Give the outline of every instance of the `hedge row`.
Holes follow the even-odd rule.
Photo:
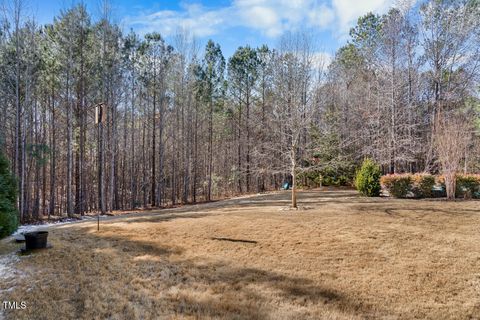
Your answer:
[[[480,174],[457,174],[456,179],[456,189],[455,194],[457,198],[465,197],[470,198],[468,197],[476,198],[480,198]],[[439,184],[445,187],[445,180],[443,176],[439,176],[438,180]]]
[[[428,174],[391,174],[380,177],[381,187],[388,191],[391,196],[398,198],[405,198],[409,195],[418,198],[445,197],[445,182],[443,176],[435,176]],[[480,198],[480,174],[459,174],[456,178],[456,197],[459,198],[467,197]]]

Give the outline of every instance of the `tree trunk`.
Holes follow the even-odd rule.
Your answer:
[[[153,98],[152,122],[152,168],[151,173],[152,171],[151,186],[151,203],[152,207],[156,207],[156,90],[155,75],[154,75]]]
[[[213,105],[212,96],[210,99],[209,121],[209,135],[208,160],[208,184],[207,201],[211,201],[212,180],[213,158]]]
[[[105,208],[105,204],[104,181],[104,130],[102,120],[98,124],[98,137],[99,141],[98,148],[98,196],[99,206],[98,210],[104,215],[106,210]]]
[[[72,189],[73,167],[73,139],[72,110],[72,104],[69,97],[70,95],[70,69],[67,72],[67,83],[66,81],[67,91],[67,137],[67,188],[66,192],[67,192],[67,214],[70,218],[73,214],[72,197]]]
[[[453,200],[455,199],[456,183],[456,174],[454,173],[449,173],[445,174],[445,183],[447,196],[447,200]]]
[[[137,186],[136,180],[135,159],[136,161],[135,154],[135,73],[134,66],[132,66],[131,97],[131,162],[130,177],[131,199],[131,208],[132,210],[136,208]]]
[[[56,186],[56,133],[55,100],[55,93],[54,88],[52,85],[51,100],[51,111],[52,115],[51,120],[51,126],[52,130],[51,135],[51,153],[52,155],[50,165],[50,199],[48,217],[55,214]]]
[[[292,145],[291,154],[292,158],[291,159],[291,167],[292,183],[291,196],[292,204],[291,202],[292,208],[297,208],[297,204],[296,185],[296,165],[297,167],[296,158],[296,146]]]

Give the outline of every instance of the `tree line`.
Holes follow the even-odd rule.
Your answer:
[[[1,22],[0,45],[0,138],[17,180],[19,217],[22,221],[63,214],[71,216],[97,211],[125,210],[199,202],[236,194],[258,192],[279,188],[286,179],[295,186],[319,180],[349,183],[359,163],[368,156],[381,165],[384,173],[409,172],[438,172],[447,167],[451,170],[478,171],[479,165],[477,136],[479,104],[480,11],[478,1],[426,1],[414,7],[394,8],[384,15],[368,14],[359,18],[346,45],[338,50],[330,63],[321,59],[312,32],[292,32],[282,37],[276,48],[241,46],[228,59],[223,56],[220,45],[210,40],[203,49],[186,31],[179,32],[168,41],[155,32],[140,36],[133,31],[124,34],[119,26],[111,21],[109,8],[106,4],[99,20],[94,22],[83,4],[61,12],[51,24],[41,25],[23,15],[21,0],[15,0]],[[459,139],[446,139],[453,122]],[[452,144],[461,150],[449,155]]]

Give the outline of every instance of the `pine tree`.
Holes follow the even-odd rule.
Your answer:
[[[18,213],[16,207],[17,188],[15,180],[10,170],[9,162],[1,150],[0,155],[0,238],[10,235],[18,228]]]

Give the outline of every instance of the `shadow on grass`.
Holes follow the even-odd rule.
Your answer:
[[[5,296],[5,300],[19,301],[25,299],[31,304],[27,310],[8,312],[11,319],[61,319],[65,318],[84,319],[162,319],[179,317],[229,319],[262,319],[279,317],[279,308],[289,311],[283,318],[311,319],[364,317],[369,318],[379,318],[394,311],[383,305],[379,306],[368,300],[363,300],[356,295],[354,289],[342,291],[318,281],[277,272],[272,269],[245,267],[212,259],[208,256],[186,259],[184,250],[164,236],[164,242],[155,241],[155,235],[144,237],[141,232],[161,232],[161,226],[156,226],[150,230],[121,230],[113,224],[102,225],[100,233],[92,232],[94,227],[80,227],[52,230],[52,239],[58,241],[52,250],[33,256],[26,264],[26,270],[32,270],[31,277],[25,287],[19,286]],[[288,201],[289,192],[272,196],[268,195],[246,199],[230,200],[198,206],[190,206],[154,213],[134,215],[115,220],[122,223],[161,222],[184,218],[198,218],[215,214],[215,210],[230,206],[268,206]],[[312,192],[301,192],[301,196],[310,199],[309,203],[345,203],[361,213],[371,210],[380,215],[386,210],[393,210],[389,201],[374,203],[359,197],[350,197],[345,201],[332,199],[341,197],[332,192],[326,197],[322,197],[322,191]],[[407,210],[423,210],[414,208],[416,204],[409,202]],[[198,209],[206,212],[190,213]],[[413,318],[404,313],[402,318]]]
[[[135,232],[122,233],[111,224],[99,232],[86,232],[85,228],[56,230],[53,236],[61,245],[56,245],[51,250],[31,257],[26,266],[36,271],[28,286],[18,286],[4,299],[23,299],[29,302],[29,309],[7,312],[7,319],[61,319],[65,318],[86,319],[158,319],[191,317],[197,319],[259,319],[278,318],[319,319],[333,314],[340,318],[353,318],[357,315],[378,313],[380,309],[358,299],[353,293],[348,294],[309,279],[257,268],[238,266],[228,262],[202,257],[188,259],[182,256],[184,251],[173,243],[162,243],[136,238]],[[82,241],[76,241],[80,235]]]
[[[283,207],[289,205],[291,195],[290,191],[283,191],[283,192],[264,194],[241,198],[237,198],[207,202],[208,203],[189,204],[181,207],[160,209],[153,209],[143,212],[131,213],[127,215],[110,217],[103,220],[108,221],[128,218],[132,219],[147,217],[145,218],[167,216],[163,221],[177,217],[172,217],[168,218],[168,214],[173,214],[192,213],[192,216],[183,216],[186,217],[193,217],[197,211],[208,212],[226,208],[233,206],[241,208],[264,207]],[[348,189],[333,190],[304,190],[298,191],[298,200],[300,205],[304,204],[309,205],[313,204],[342,203],[370,203],[373,201],[359,196],[358,192]],[[339,201],[331,200],[333,199],[339,199]],[[344,199],[342,202],[340,199]]]
[[[156,314],[166,313],[171,315],[190,316],[201,319],[207,317],[219,319],[260,319],[271,318],[271,314],[275,313],[277,304],[288,304],[298,318],[315,318],[314,314],[321,309],[329,308],[343,315],[372,314],[379,311],[366,303],[359,302],[336,290],[304,278],[287,275],[268,270],[239,267],[225,262],[211,261],[207,258],[185,259],[170,259],[171,254],[180,255],[183,251],[172,246],[160,246],[145,241],[126,239],[120,235],[108,236],[92,233],[88,235],[90,241],[115,243],[114,247],[119,249],[114,254],[120,255],[126,265],[133,264],[135,273],[128,275],[138,283],[147,284],[148,287],[172,293],[167,295],[167,301],[161,311],[155,310],[147,311],[146,318]],[[140,299],[152,300],[153,306],[157,303],[154,292],[143,290],[146,294]],[[116,260],[111,257],[104,257],[106,261]]]
[[[215,240],[221,241],[236,242],[244,243],[257,244],[258,242],[259,241],[250,240],[240,239],[236,239],[220,237],[213,237],[210,239]]]
[[[123,223],[141,223],[145,222],[152,223],[158,223],[165,222],[178,219],[193,219],[202,218],[213,214],[209,213],[199,213],[183,214],[189,211],[179,211],[181,212],[148,215],[144,215],[136,217],[123,217],[125,219],[117,220]]]

